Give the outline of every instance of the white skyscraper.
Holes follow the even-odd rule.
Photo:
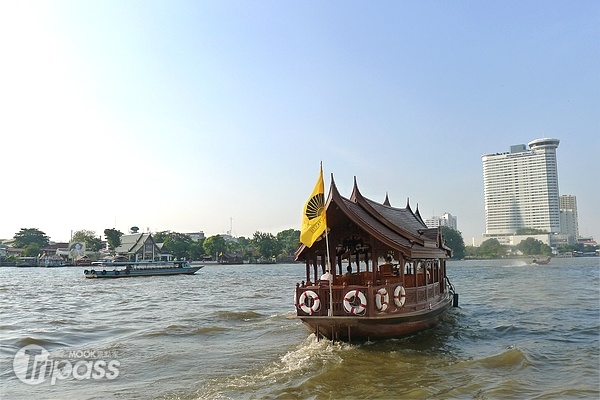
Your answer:
[[[482,155],[484,185],[486,236],[502,236],[513,235],[521,228],[531,228],[553,233],[560,233],[560,210],[556,150],[559,144],[559,139],[542,138],[534,140],[529,143],[529,149],[524,145],[511,146],[510,152]]]
[[[560,213],[561,233],[562,233],[574,236],[575,238],[579,238],[578,218],[577,211],[577,207],[576,196],[568,195],[560,195]]]
[[[425,223],[428,228],[435,228],[441,226],[445,226],[457,230],[457,218],[446,212],[441,217],[437,216],[434,216],[430,218],[425,220]]]

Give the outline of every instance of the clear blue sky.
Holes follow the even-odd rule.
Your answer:
[[[300,229],[302,206],[314,187],[322,160],[327,191],[332,173],[342,194],[349,196],[355,175],[363,195],[382,202],[387,192],[393,206],[418,205],[423,218],[448,212],[458,217],[458,226],[467,244],[485,231],[481,156],[544,137],[558,138],[559,185],[561,193],[578,196],[580,233],[600,237],[600,2],[596,1],[218,1],[7,1],[0,3],[1,62],[0,67],[0,166],[2,173],[0,238],[10,238],[22,228],[39,228],[56,241],[67,241],[72,231],[87,229],[101,234],[105,228],[187,232],[202,231],[208,236],[232,230],[235,236],[251,236],[256,231],[274,233],[288,228]]]

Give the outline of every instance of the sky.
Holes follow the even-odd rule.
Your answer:
[[[482,155],[508,151],[511,146],[546,137],[560,139],[557,155],[560,194],[577,195],[580,235],[600,236],[600,1],[302,1],[94,1],[6,1],[0,3],[0,189],[0,239],[10,239],[23,228],[38,228],[55,241],[68,241],[73,231],[90,230],[100,236],[109,227],[126,233],[135,225],[143,231],[203,232],[207,236],[230,232],[235,236],[251,237],[257,231],[275,234],[285,229],[300,229],[302,209],[315,184],[322,161],[327,193],[332,175],[341,194],[350,197],[355,176],[362,195],[382,203],[387,193],[392,206],[418,208],[424,219],[448,212],[456,217],[466,244],[485,233]]]

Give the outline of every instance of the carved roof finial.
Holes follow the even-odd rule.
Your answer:
[[[388,195],[388,192],[386,191],[385,199],[383,203],[383,205],[390,206],[391,206]]]

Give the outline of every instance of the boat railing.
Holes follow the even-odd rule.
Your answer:
[[[332,316],[364,316],[373,317],[404,313],[427,309],[443,295],[439,282],[433,283],[418,287],[405,287],[402,282],[395,282],[375,285],[331,285]],[[305,312],[297,304],[297,315],[302,316],[310,315],[315,316],[328,316],[330,307],[329,281],[320,281],[315,285],[302,287],[299,285],[296,290],[296,299],[301,299],[302,293],[310,291],[316,295],[320,304],[318,309],[310,310],[316,300],[312,298],[307,301],[313,303],[308,306],[309,311]],[[312,295],[304,297],[314,297]]]

